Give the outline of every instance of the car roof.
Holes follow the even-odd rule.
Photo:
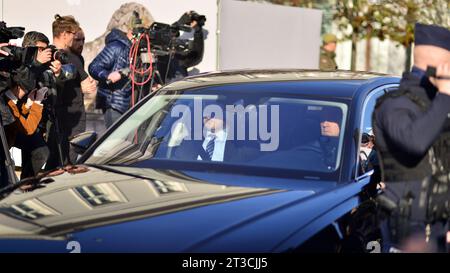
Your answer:
[[[334,71],[309,70],[301,69],[277,69],[275,70],[238,70],[209,72],[187,77],[179,81],[174,82],[164,87],[164,90],[174,90],[201,89],[209,87],[218,86],[222,88],[231,88],[241,87],[245,84],[247,89],[251,89],[252,85],[259,90],[266,91],[275,90],[280,91],[277,87],[283,86],[283,91],[289,92],[289,89],[298,94],[318,94],[326,96],[349,97],[353,97],[357,91],[363,89],[367,86],[373,88],[384,84],[399,83],[399,78],[395,76],[385,74],[370,72],[338,70]]]

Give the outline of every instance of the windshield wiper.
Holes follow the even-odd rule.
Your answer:
[[[132,173],[123,171],[116,169],[114,165],[102,165],[98,164],[84,163],[84,165],[91,167],[97,168],[103,170],[118,174],[122,175],[129,176],[136,178],[143,179],[151,179],[150,177],[144,176],[137,174]],[[120,167],[119,165],[118,167]]]

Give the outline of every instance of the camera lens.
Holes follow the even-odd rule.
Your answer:
[[[67,54],[64,51],[60,50],[59,50],[54,53],[54,59],[57,60],[61,62],[61,64],[65,64],[69,63],[69,58]]]

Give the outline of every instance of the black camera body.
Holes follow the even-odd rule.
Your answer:
[[[133,66],[140,67],[144,67],[143,71],[152,71],[151,79],[158,83],[163,84],[169,79],[175,78],[178,75],[187,76],[187,68],[197,64],[202,60],[204,44],[203,33],[202,27],[206,21],[206,17],[193,11],[183,13],[180,19],[172,24],[167,24],[159,22],[154,22],[149,28],[141,27],[135,27],[133,30],[133,35],[140,44],[133,43],[133,50],[137,51]],[[193,39],[184,39],[180,38],[180,31],[193,33]],[[133,19],[134,25],[141,25],[142,21],[139,17],[139,13],[133,12]],[[151,70],[149,68],[150,63],[154,64],[155,69]],[[193,20],[198,24],[191,27]]]
[[[145,33],[148,34],[151,44],[151,50],[154,55],[165,56],[171,53],[179,53],[187,50],[189,46],[189,40],[179,39],[180,35],[180,31],[190,32],[193,30],[189,25],[195,20],[200,28],[206,23],[206,16],[201,15],[194,11],[183,13],[180,19],[171,25],[159,22],[155,22],[148,28],[139,27],[133,29],[133,35],[138,36]],[[141,52],[146,52],[146,41],[142,39],[139,47]],[[135,22],[138,24],[142,23],[138,13],[134,11]]]
[[[188,40],[177,39],[180,35],[180,31],[190,31],[191,28],[174,24],[171,25],[163,23],[158,22],[154,22],[148,29],[144,28],[135,28],[132,33],[136,36],[140,35],[144,33],[148,34],[150,41],[150,48],[153,54],[161,56],[167,55],[171,52],[177,52],[182,51],[186,49],[188,45]],[[141,39],[139,47],[141,49],[141,53],[146,51],[146,39]]]
[[[49,62],[52,62],[56,60],[61,62],[61,64],[68,64],[69,62],[69,57],[67,53],[64,50],[58,49],[53,45],[50,45],[46,48],[50,48],[52,51],[52,60]]]
[[[206,21],[206,17],[205,15],[201,15],[194,11],[192,11],[182,15],[180,19],[176,22],[176,24],[183,25],[189,25],[193,22],[196,21],[199,26],[202,27],[203,27]]]
[[[0,48],[2,50],[8,53],[10,56],[0,56],[0,70],[3,71],[8,71],[8,72],[17,68],[24,63],[26,65],[32,63],[36,56],[37,48],[25,48],[9,45]],[[15,39],[22,38],[24,35],[25,28],[21,27],[7,27],[5,22],[1,20],[0,25],[0,43],[8,43],[11,39]]]
[[[196,21],[198,25],[202,27],[202,25],[203,27],[206,21],[206,17],[205,15],[201,15],[195,12],[192,12],[191,15],[191,22],[194,21]]]
[[[6,56],[0,57],[0,60],[8,60],[12,62],[12,63],[16,62],[21,64],[28,65],[32,63],[35,59],[38,51],[38,47],[31,47],[33,46],[22,48],[24,47],[20,47],[9,45],[10,46],[1,47],[0,49],[8,53],[9,55],[10,56]]]
[[[13,39],[23,38],[25,29],[24,27],[7,27],[5,22],[1,20],[0,25],[0,43],[6,43]]]

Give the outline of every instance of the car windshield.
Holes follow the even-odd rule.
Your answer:
[[[171,91],[157,95],[143,103],[93,149],[84,163],[102,165],[130,165],[140,161],[155,160],[188,161],[203,164],[211,161],[243,167],[248,166],[270,168],[299,170],[323,173],[335,172],[339,168],[348,105],[342,102],[322,99],[313,99],[290,94],[285,95],[274,93],[268,94],[242,91],[230,92],[193,90],[189,91]]]

